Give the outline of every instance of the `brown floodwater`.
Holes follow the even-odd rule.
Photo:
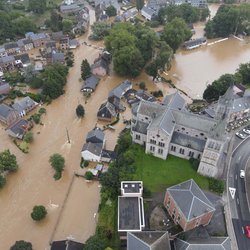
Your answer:
[[[216,43],[213,43],[221,39],[208,40],[208,45],[188,51],[181,49],[178,50],[172,62],[172,66],[168,74],[167,78],[172,80],[178,88],[186,92],[193,98],[202,98],[202,95],[207,85],[211,83],[222,75],[228,73],[233,74],[241,63],[245,63],[250,62],[250,38],[246,38],[242,41],[232,37],[227,40]],[[192,38],[202,37],[204,34],[204,30],[205,22],[199,22],[194,25],[196,32]],[[211,17],[213,17],[218,9],[219,5],[213,4],[209,6],[211,13]]]

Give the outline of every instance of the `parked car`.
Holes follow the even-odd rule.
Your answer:
[[[245,226],[245,233],[247,238],[250,238],[250,226]]]
[[[249,135],[250,135],[250,129],[246,127],[246,128],[243,129],[243,132]]]
[[[240,178],[245,178],[245,171],[244,170],[240,170]]]
[[[236,136],[240,138],[241,139],[245,139],[247,137],[246,134],[245,134],[241,131],[237,132],[236,131]]]

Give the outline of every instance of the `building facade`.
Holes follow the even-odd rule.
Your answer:
[[[226,129],[228,122],[226,115],[213,118],[205,115],[195,114],[186,109],[186,102],[182,96],[177,92],[166,97],[162,103],[154,103],[142,100],[139,104],[135,104],[132,108],[132,112],[131,131],[133,142],[140,144],[145,146],[145,152],[166,160],[168,154],[177,156],[186,159],[194,158],[200,161],[198,173],[205,175],[215,177],[220,174],[221,160],[227,139]],[[227,96],[225,95],[221,100]],[[220,101],[221,106],[222,101]]]

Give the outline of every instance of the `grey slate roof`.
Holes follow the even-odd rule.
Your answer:
[[[202,43],[206,43],[207,39],[204,37],[200,37],[202,38],[199,38],[191,40],[185,42],[184,45],[186,47],[190,47],[202,44]]]
[[[18,48],[18,44],[15,42],[11,42],[13,43],[8,43],[4,45],[4,47],[7,51],[7,49]]]
[[[208,199],[203,192],[199,187],[194,181],[195,180],[191,179],[189,180],[184,182],[176,185],[169,188],[167,188],[167,190],[170,194],[181,211],[186,218],[187,222],[206,213],[215,210],[214,206],[212,204]]]
[[[101,156],[102,149],[103,143],[97,143],[87,142],[89,143],[85,143],[83,146],[82,151],[88,151],[97,156]]]
[[[166,107],[162,105],[160,105],[156,103],[149,102],[142,100],[139,105],[137,109],[137,113],[143,115],[151,117],[161,114],[165,111]],[[135,109],[134,111],[136,112]]]
[[[127,250],[171,250],[168,234],[167,232],[153,231],[145,231],[141,232],[128,232],[127,235]]]
[[[175,125],[175,120],[171,110],[170,109],[166,109],[164,113],[159,115],[154,119],[152,121],[148,128],[150,130],[155,130],[160,129],[169,135],[171,135]]]
[[[175,241],[175,244],[176,250],[231,250],[231,243],[229,237],[210,237],[212,238],[202,239],[198,239],[200,238],[187,240],[185,241],[177,238]]]
[[[30,33],[30,38],[33,42],[34,41],[42,39],[46,39],[47,37],[48,36],[44,33],[38,33],[34,34],[35,33],[31,34]]]
[[[38,103],[36,102],[28,96],[25,97],[18,101],[14,104],[11,106],[18,111],[20,111],[30,109],[37,105]]]
[[[134,130],[132,131],[135,131],[139,133],[144,134],[146,135],[147,133],[147,129],[149,125],[148,123],[145,123],[141,121],[137,120],[136,124],[135,125],[132,129]]]
[[[64,57],[64,53],[60,52],[55,52],[57,53],[52,53],[52,62],[63,62],[65,58]]]
[[[1,116],[5,118],[7,118],[9,116],[10,112],[14,111],[15,110],[11,107],[5,104],[0,104],[0,116]]]
[[[176,91],[176,93],[168,95],[164,98],[163,103],[168,106],[168,108],[174,109],[177,110],[181,110],[185,107],[186,103],[185,99],[182,97],[178,91]]]
[[[14,56],[10,55],[11,56],[7,56],[0,58],[0,64],[1,62],[4,63],[8,63],[16,61],[15,60]]]
[[[98,84],[100,79],[96,76],[94,75],[92,75],[85,80],[85,85],[84,83],[83,89],[85,88],[89,88],[93,90],[95,90],[95,89]]]
[[[89,132],[88,133],[86,138],[86,142],[99,143],[103,143],[104,139],[104,134],[102,130],[100,128],[96,127],[94,129]]]
[[[110,91],[109,96],[110,97],[114,95],[115,96],[119,98],[121,98],[125,93],[127,91],[132,88],[132,83],[128,80],[126,80],[123,82],[115,88],[114,89]]]
[[[205,148],[206,140],[204,140],[197,138],[196,137],[185,134],[184,133],[174,132],[171,139],[171,143],[172,143],[186,147],[188,147],[191,149],[197,150],[198,151],[203,152],[204,148]]]
[[[97,115],[98,117],[103,118],[109,118],[116,117],[117,113],[115,109],[114,105],[109,102],[105,102],[107,103],[102,104],[99,109]]]
[[[146,13],[152,17],[155,13],[156,15],[156,11],[153,9],[149,7],[145,6],[144,5],[141,11]]]
[[[15,60],[22,60],[20,61],[24,64],[30,63],[30,59],[28,54],[26,52],[25,54],[17,55],[14,56]]]
[[[11,132],[12,134],[10,135],[14,135],[16,138],[23,139],[24,135],[25,135],[26,131],[25,127],[29,126],[29,125],[28,121],[22,119],[18,121],[9,127],[8,126],[7,132]]]
[[[176,110],[172,110],[173,115],[176,122],[176,124],[182,125],[185,127],[187,127],[195,129],[200,131],[209,132],[213,126],[214,127],[216,125],[216,121],[207,117],[202,116],[194,114],[190,112]]]
[[[10,89],[10,87],[9,83],[5,82],[2,81],[0,77],[0,96],[1,94],[5,94],[9,93]]]

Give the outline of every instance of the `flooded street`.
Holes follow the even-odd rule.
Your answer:
[[[180,49],[178,50],[172,63],[172,67],[168,73],[167,79],[171,79],[176,86],[187,93],[193,98],[202,98],[203,93],[207,85],[211,83],[222,75],[227,73],[234,74],[240,63],[246,63],[250,61],[250,40],[248,37],[243,41],[233,38],[229,38],[228,40],[214,44],[187,51]],[[204,29],[204,23],[200,22],[194,25],[196,32],[193,38],[196,38],[204,36],[203,27]],[[219,6],[220,5],[210,5],[211,17],[214,16]],[[219,39],[215,39],[213,40],[208,40],[208,44],[214,41]]]

